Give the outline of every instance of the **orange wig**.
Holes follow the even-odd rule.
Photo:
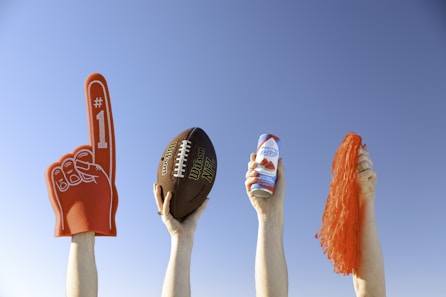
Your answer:
[[[360,252],[359,247],[359,186],[356,180],[357,174],[357,160],[362,141],[362,137],[350,131],[336,151],[332,165],[332,178],[320,229],[316,236],[320,241],[323,251],[334,266],[334,271],[339,274],[347,275],[352,273],[358,269]]]

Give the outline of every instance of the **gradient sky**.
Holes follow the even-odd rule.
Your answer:
[[[0,6],[0,293],[2,297],[57,297],[65,295],[65,277],[70,239],[53,237],[55,218],[49,202],[44,173],[48,166],[77,147],[89,142],[83,82],[90,73],[99,72],[107,78],[112,104],[115,128],[117,159],[116,185],[120,196],[117,219],[118,237],[97,238],[95,248],[99,279],[99,296],[159,296],[170,251],[170,238],[158,215],[152,193],[158,162],[164,148],[175,135],[189,127],[200,126],[211,137],[218,155],[218,171],[210,202],[198,224],[192,258],[191,279],[192,297],[255,296],[254,262],[258,220],[245,193],[244,178],[250,153],[254,152],[259,134],[272,133],[280,137],[287,182],[284,240],[289,276],[289,296],[339,297],[354,296],[351,276],[336,275],[314,236],[320,225],[330,180],[331,162],[336,149],[349,131],[357,132],[367,144],[378,175],[376,210],[385,263],[387,296],[438,297],[446,295],[446,201],[445,197],[446,139],[446,3],[440,0],[332,1],[62,1],[1,0]]]

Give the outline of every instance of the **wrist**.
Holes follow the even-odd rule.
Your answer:
[[[258,245],[262,246],[266,245],[272,250],[276,251],[280,251],[283,247],[283,239],[284,219],[283,210],[278,211],[270,212],[267,213],[258,214]]]
[[[80,233],[74,234],[72,236],[72,243],[81,244],[79,245],[88,246],[94,246],[95,234],[94,232],[82,232],[84,233]]]
[[[361,199],[359,203],[359,208],[360,214],[362,219],[361,219],[363,224],[371,222],[371,223],[375,224],[375,219],[376,221],[375,214],[375,203],[374,196],[372,197],[367,198],[369,199]]]
[[[80,233],[72,235],[72,237],[70,247],[70,253],[72,252],[83,256],[85,260],[91,261],[91,263],[95,263],[95,255],[94,249],[95,237],[95,233],[93,232],[82,232],[84,233]]]
[[[258,213],[257,217],[260,225],[269,225],[281,227],[283,226],[284,218],[284,213],[283,209],[279,209],[275,210],[270,210],[264,213]]]
[[[173,234],[171,237],[172,248],[173,247],[180,247],[184,249],[192,249],[194,238],[194,236],[190,234]]]
[[[172,236],[171,239],[171,260],[176,262],[179,261],[185,265],[190,267],[190,261],[192,253],[193,243],[193,238],[186,236]]]
[[[363,195],[365,194],[360,194],[359,204],[360,208],[368,208],[372,207],[373,208],[375,204],[375,194]]]

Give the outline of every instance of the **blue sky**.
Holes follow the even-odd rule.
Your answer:
[[[120,196],[117,217],[118,237],[96,238],[96,255],[99,277],[99,296],[159,296],[170,249],[170,239],[159,217],[152,194],[158,161],[167,142],[181,131],[192,126],[202,127],[212,139],[218,155],[218,171],[210,202],[199,222],[193,251],[191,277],[192,296],[254,296],[254,261],[257,231],[256,216],[244,191],[244,177],[249,156],[254,151],[259,134],[272,133],[279,136],[287,181],[284,237],[291,296],[354,296],[351,277],[336,275],[314,236],[319,227],[330,180],[332,156],[347,132],[353,131],[361,135],[368,146],[378,175],[376,210],[385,263],[388,296],[443,296],[446,292],[445,220],[446,204],[444,192],[446,160],[442,149],[446,146],[446,4],[439,0],[343,1],[147,1],[58,1],[2,0],[0,4],[0,235],[0,297],[64,297],[66,268],[70,238],[53,237],[55,218],[49,202],[44,176],[45,169],[63,155],[89,142],[83,82],[90,73],[99,72],[107,78],[112,104],[115,128],[117,159],[116,185]]]

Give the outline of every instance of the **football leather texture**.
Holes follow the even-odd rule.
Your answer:
[[[161,157],[158,168],[157,175],[157,182],[162,188],[162,194],[164,198],[169,190],[172,194],[170,205],[170,212],[178,221],[182,221],[199,207],[208,196],[214,184],[217,170],[217,159],[214,147],[210,139],[203,129],[197,127],[193,127],[182,132],[172,139],[166,147]]]

